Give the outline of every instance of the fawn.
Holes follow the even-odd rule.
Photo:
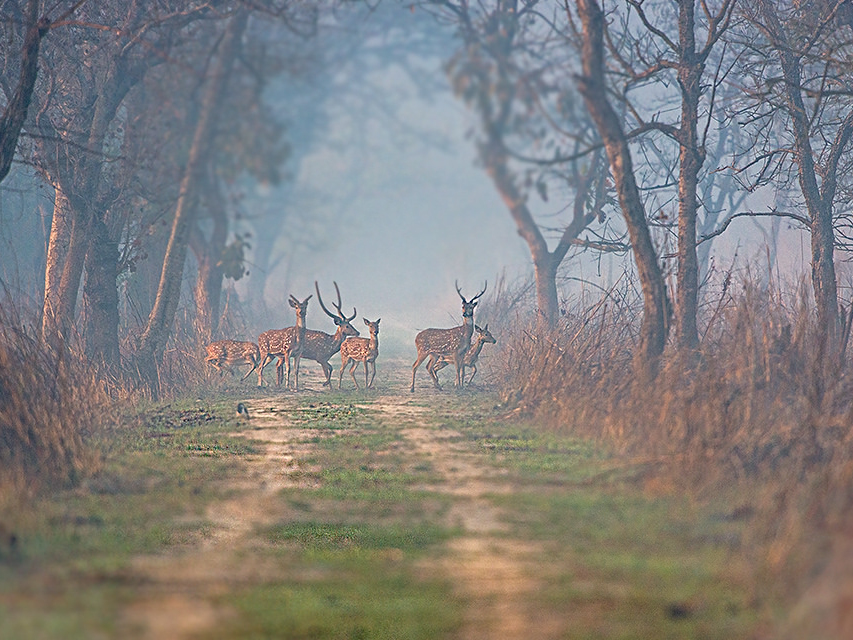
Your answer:
[[[287,382],[287,388],[290,388],[291,372],[291,358],[293,358],[294,374],[294,390],[298,390],[298,370],[304,344],[305,328],[305,319],[308,302],[312,296],[311,294],[301,302],[291,294],[289,304],[296,312],[296,325],[285,329],[266,331],[259,336],[258,343],[260,359],[258,365],[259,381],[257,386],[263,386],[263,369],[273,358],[278,357],[279,361],[276,367],[277,371],[277,383],[280,387],[282,380],[282,367],[286,368]]]
[[[462,382],[464,387],[465,381],[465,368],[469,366],[472,370],[472,374],[468,381],[468,385],[470,386],[477,371],[476,363],[483,346],[488,343],[495,344],[496,340],[488,329],[488,323],[482,327],[475,324],[475,329],[476,335],[467,352],[464,354],[462,362]],[[449,358],[445,356],[437,357],[433,356],[427,364],[427,369],[434,374],[452,362]]]
[[[260,358],[258,346],[252,342],[229,340],[222,340],[213,342],[206,346],[207,355],[205,361],[209,363],[223,375],[226,369],[233,374],[232,365],[243,364],[251,364],[252,368],[242,379],[244,380],[256,368]]]
[[[352,362],[349,372],[358,390],[359,387],[353,371],[360,361],[364,364],[366,388],[371,389],[376,373],[376,360],[379,350],[379,325],[381,318],[374,322],[363,318],[364,322],[368,327],[370,338],[354,337],[346,339],[340,347],[342,363],[339,375],[339,389],[341,388],[343,372],[347,364]],[[372,364],[372,375],[368,381],[369,364]]]
[[[331,376],[333,368],[329,363],[329,359],[340,350],[341,345],[346,338],[352,336],[359,336],[359,332],[351,323],[357,313],[355,308],[352,316],[348,317],[342,311],[342,306],[340,292],[336,281],[334,285],[337,293],[337,304],[333,304],[337,313],[333,314],[324,306],[317,283],[315,280],[315,286],[320,306],[327,315],[332,318],[337,328],[334,335],[319,331],[306,329],[302,358],[316,361],[322,366],[326,379],[322,386],[331,386]]]
[[[486,292],[487,282],[482,291],[468,301],[462,294],[457,281],[456,290],[462,301],[463,324],[449,329],[438,329],[432,328],[426,329],[417,334],[415,340],[418,356],[412,367],[412,380],[410,391],[414,393],[416,370],[427,357],[437,360],[445,358],[456,365],[456,388],[462,388],[462,361],[465,354],[469,349],[474,328],[473,313],[479,299]],[[441,389],[435,373],[428,365],[427,369],[437,389]]]

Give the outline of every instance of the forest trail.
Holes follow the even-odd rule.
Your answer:
[[[202,517],[207,523],[204,536],[174,553],[136,557],[132,563],[134,578],[146,587],[140,597],[127,607],[123,617],[130,634],[143,638],[189,638],[209,633],[233,614],[227,607],[212,607],[211,599],[226,592],[235,584],[275,579],[271,567],[253,559],[253,551],[269,544],[259,533],[259,529],[287,517],[288,507],[278,495],[284,488],[317,487],[317,470],[308,463],[318,438],[334,437],[334,433],[322,432],[301,421],[295,423],[292,417],[305,394],[246,400],[251,412],[250,429],[235,433],[252,439],[256,452],[245,457],[245,471],[222,488],[227,498],[210,503]],[[499,511],[487,497],[512,492],[512,486],[482,452],[476,453],[458,432],[442,425],[442,414],[430,405],[432,399],[445,406],[442,396],[429,390],[413,395],[402,385],[358,406],[382,420],[391,429],[398,430],[410,465],[427,464],[433,469],[426,490],[447,496],[450,502],[443,524],[462,531],[447,542],[442,552],[420,561],[423,574],[452,583],[454,595],[465,603],[462,624],[455,636],[463,640],[502,638],[507,640],[555,637],[560,625],[525,605],[538,586],[536,559],[542,555],[535,544],[511,537]]]

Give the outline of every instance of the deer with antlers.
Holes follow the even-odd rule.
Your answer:
[[[333,303],[336,313],[335,315],[327,309],[323,303],[317,282],[315,280],[315,288],[320,306],[327,315],[331,317],[337,327],[335,334],[331,335],[321,331],[306,329],[305,338],[302,354],[302,358],[316,361],[322,366],[326,379],[322,386],[331,386],[331,376],[333,369],[329,362],[330,358],[339,351],[345,339],[359,336],[359,332],[351,323],[358,311],[354,308],[353,316],[347,317],[343,311],[340,292],[336,281],[334,284],[337,295],[337,304]]]
[[[467,383],[470,386],[477,371],[476,363],[483,346],[488,343],[495,344],[496,340],[488,329],[488,323],[482,327],[475,324],[475,336],[471,345],[464,355],[462,361],[462,384],[465,384],[465,368],[469,366],[472,370],[471,376]],[[446,356],[436,357],[433,355],[427,364],[427,370],[435,374],[449,364],[452,364],[452,360]]]
[[[226,369],[233,374],[232,365],[251,364],[252,367],[243,379],[249,375],[257,366],[260,358],[258,346],[253,342],[230,340],[214,341],[205,347],[207,354],[205,361],[209,363],[223,375]]]
[[[347,364],[352,363],[349,371],[357,389],[359,387],[353,371],[359,362],[364,363],[366,388],[371,389],[376,373],[376,360],[379,350],[379,324],[381,319],[372,322],[364,318],[364,323],[368,326],[370,338],[352,337],[345,340],[340,347],[342,363],[339,375],[339,389],[341,388],[343,372]],[[372,364],[372,376],[368,382],[369,364]]]
[[[258,386],[263,386],[263,368],[276,357],[280,359],[277,365],[277,383],[280,387],[282,380],[282,367],[286,368],[287,382],[287,388],[290,388],[291,372],[291,358],[293,359],[294,383],[294,390],[298,390],[298,374],[299,362],[303,351],[306,331],[305,320],[308,303],[312,295],[300,302],[296,297],[290,294],[289,303],[296,313],[296,325],[282,330],[270,330],[261,334],[258,339],[259,355],[258,369],[259,379]]]
[[[412,380],[410,391],[414,393],[416,371],[422,362],[429,357],[436,361],[446,358],[456,366],[456,388],[462,388],[462,361],[471,344],[471,340],[474,329],[474,310],[480,298],[486,291],[487,282],[482,291],[468,301],[462,294],[457,281],[456,290],[462,301],[463,324],[449,329],[438,329],[432,328],[426,329],[417,334],[415,340],[418,356],[412,367]],[[428,365],[427,369],[437,389],[441,389],[437,376]]]

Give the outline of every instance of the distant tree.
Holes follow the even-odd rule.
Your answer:
[[[548,327],[560,317],[556,274],[572,246],[594,246],[599,249],[624,249],[624,244],[603,239],[585,243],[579,235],[595,221],[604,219],[606,170],[602,154],[594,149],[599,142],[592,122],[572,97],[575,87],[568,86],[572,66],[565,58],[564,40],[557,38],[539,12],[543,3],[496,0],[475,5],[457,0],[434,0],[428,4],[455,27],[463,44],[446,65],[454,91],[478,117],[476,145],[479,160],[506,205],[520,235],[527,244],[533,260],[538,313]],[[548,178],[559,180],[560,188],[573,192],[573,199],[565,208],[572,212],[570,222],[559,227],[554,248],[549,247],[547,228],[536,220],[528,199],[533,192],[548,199]]]
[[[743,156],[744,169],[752,169],[752,186],[757,187],[772,182],[777,190],[787,184],[788,168],[793,166],[799,193],[808,215],[774,210],[769,214],[784,216],[801,222],[811,234],[811,273],[818,323],[829,340],[836,336],[839,323],[838,296],[834,256],[838,227],[847,224],[839,209],[839,197],[850,203],[850,193],[843,188],[853,166],[849,150],[853,129],[853,62],[849,45],[853,22],[853,9],[849,0],[822,0],[798,2],[776,2],[757,0],[742,6],[747,26],[740,36],[750,44],[740,69],[745,80],[743,90],[747,102],[740,107],[744,118],[750,123],[751,143]]]

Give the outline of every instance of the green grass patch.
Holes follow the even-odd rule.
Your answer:
[[[377,571],[373,563],[365,563],[357,570],[337,572],[318,581],[297,580],[292,583],[260,586],[230,596],[224,604],[237,609],[240,615],[238,620],[225,625],[206,637],[215,638],[231,637],[252,640],[285,638],[289,640],[358,639],[393,640],[429,640],[452,636],[461,619],[460,606],[449,598],[449,586],[443,583],[416,579],[409,570]]]

